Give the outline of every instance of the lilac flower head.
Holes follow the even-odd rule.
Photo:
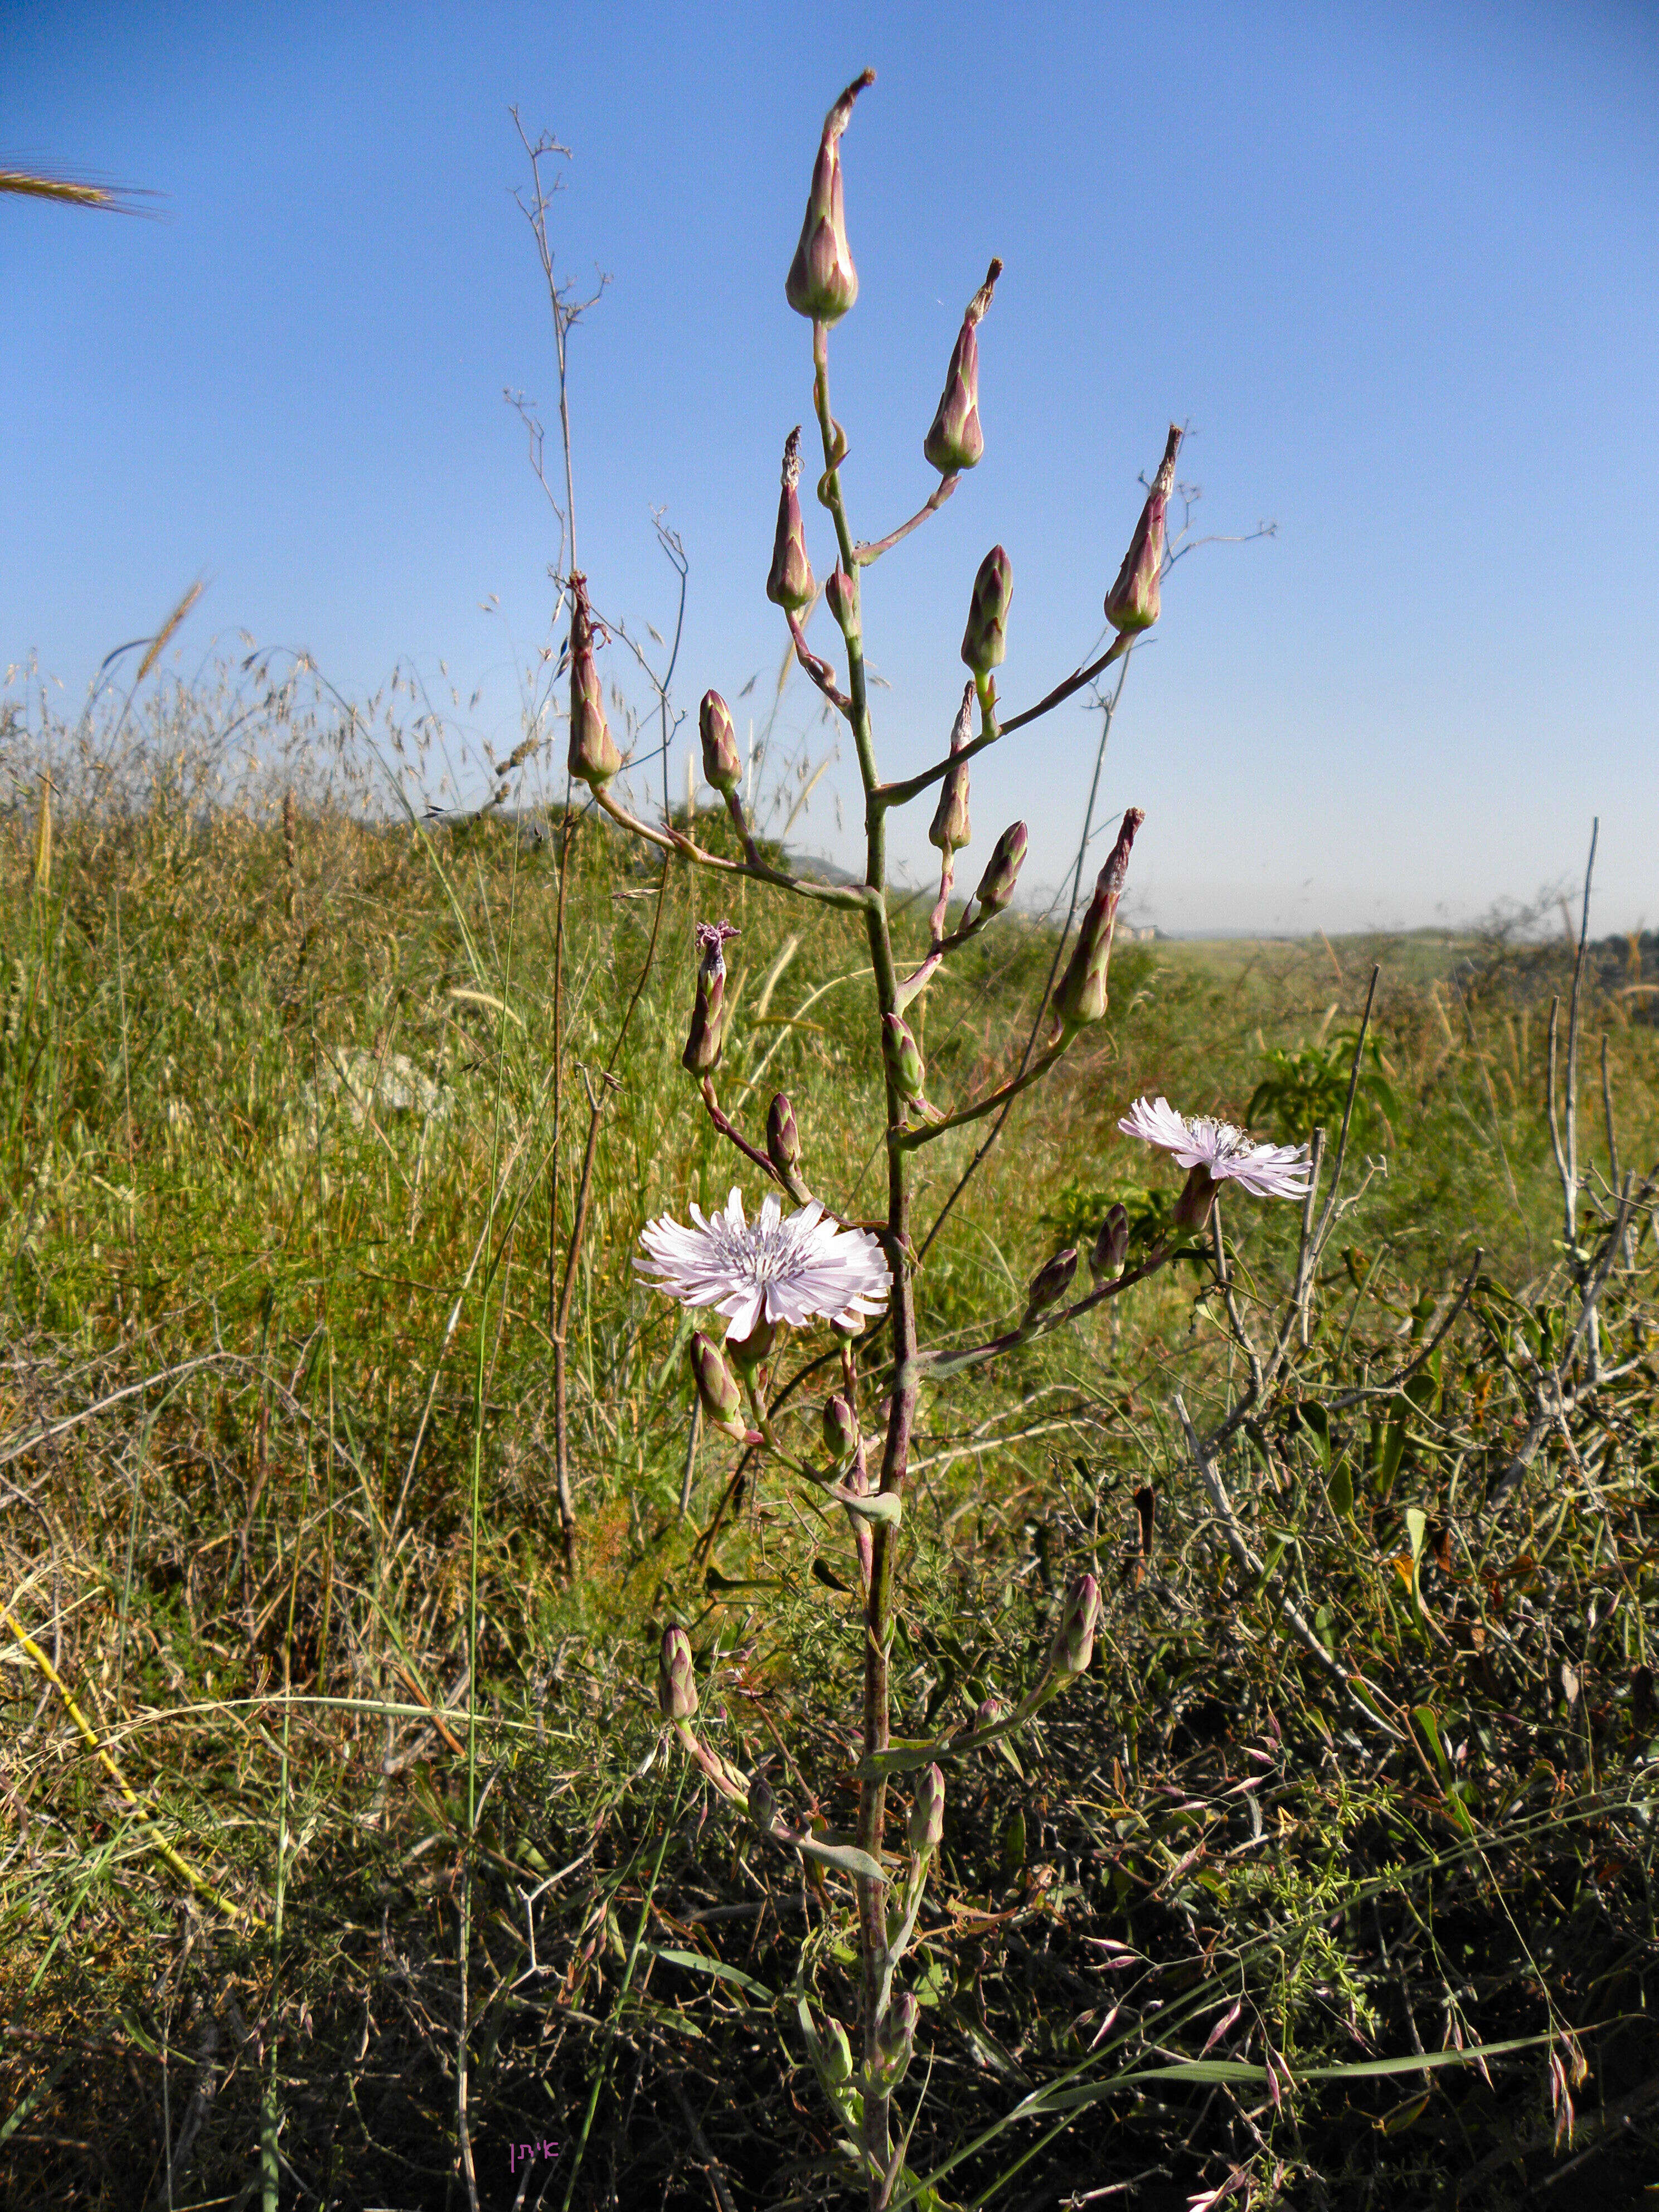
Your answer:
[[[1202,1168],[1213,1182],[1237,1180],[1243,1188],[1258,1196],[1300,1197],[1307,1194],[1309,1166],[1305,1148],[1257,1143],[1237,1127],[1208,1116],[1183,1117],[1161,1096],[1153,1103],[1141,1097],[1117,1125],[1125,1133],[1172,1152],[1178,1164],[1189,1170]]]
[[[647,1224],[641,1237],[648,1258],[635,1260],[637,1271],[654,1286],[690,1308],[711,1308],[728,1318],[730,1340],[745,1340],[762,1322],[800,1326],[817,1316],[839,1322],[881,1313],[890,1293],[890,1272],[878,1240],[866,1231],[838,1228],[816,1200],[785,1218],[777,1197],[768,1195],[755,1222],[747,1223],[740,1192],[733,1187],[725,1210],[707,1219],[695,1202],[690,1208],[696,1227],[686,1228],[665,1214]]]

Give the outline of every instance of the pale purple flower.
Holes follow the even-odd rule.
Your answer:
[[[1172,1152],[1178,1164],[1187,1169],[1202,1168],[1215,1183],[1233,1179],[1255,1195],[1297,1198],[1306,1195],[1310,1164],[1304,1148],[1258,1143],[1237,1127],[1209,1116],[1183,1117],[1161,1096],[1153,1103],[1141,1097],[1117,1125],[1125,1133]]]
[[[890,1296],[890,1272],[878,1240],[866,1231],[836,1226],[816,1200],[785,1219],[777,1197],[768,1195],[755,1222],[746,1223],[741,1194],[733,1187],[725,1210],[707,1219],[695,1202],[689,1208],[696,1227],[686,1228],[665,1214],[648,1224],[641,1237],[649,1259],[635,1260],[636,1269],[652,1285],[690,1308],[711,1308],[727,1318],[731,1340],[745,1340],[762,1322],[801,1325],[817,1315],[841,1322],[879,1314]]]

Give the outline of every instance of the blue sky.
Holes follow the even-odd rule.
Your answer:
[[[702,689],[764,700],[785,641],[763,594],[783,433],[810,415],[810,333],[781,297],[823,109],[866,62],[878,71],[844,143],[848,217],[862,295],[832,341],[833,400],[853,446],[845,477],[856,532],[875,537],[911,513],[934,480],[920,455],[963,307],[995,252],[1008,269],[981,337],[987,456],[943,512],[866,578],[883,769],[904,774],[941,752],[963,681],[957,650],[975,568],[1000,541],[1016,575],[1004,702],[1028,703],[1087,653],[1169,419],[1185,420],[1201,529],[1278,537],[1200,550],[1170,577],[1155,640],[1135,656],[1108,760],[1103,812],[1144,806],[1131,908],[1170,930],[1346,928],[1462,919],[1577,874],[1599,813],[1598,927],[1659,919],[1659,10],[1642,4],[1142,5],[714,7],[22,6],[0,0],[0,154],[151,188],[161,220],[131,222],[0,198],[3,298],[0,668],[31,653],[77,697],[111,645],[150,629],[198,573],[210,580],[186,638],[192,664],[216,634],[307,648],[342,691],[367,694],[400,661],[459,689],[465,726],[503,751],[520,736],[520,671],[547,641],[555,532],[503,387],[555,399],[547,302],[513,188],[526,177],[508,106],[574,149],[552,222],[562,273],[611,279],[571,348],[580,555],[600,606],[667,631],[675,599],[651,520],[662,508],[690,560],[673,790]],[[1077,836],[1095,726],[1073,705],[975,763],[970,875],[1003,822],[1029,818],[1031,880],[1058,878]],[[846,745],[795,834],[807,848],[854,857],[857,781]],[[800,678],[785,694],[779,734],[817,757],[832,739]],[[898,858],[923,870],[926,802],[898,832]],[[829,522],[808,502],[815,564],[829,566]]]

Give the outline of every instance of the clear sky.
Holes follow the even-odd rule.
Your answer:
[[[957,653],[975,568],[1000,541],[1016,576],[1003,702],[1027,704],[1088,653],[1169,419],[1190,425],[1181,473],[1202,485],[1201,528],[1278,537],[1203,548],[1174,571],[1153,641],[1136,653],[1108,759],[1103,811],[1142,805],[1131,913],[1170,930],[1346,928],[1462,919],[1576,875],[1599,813],[1597,928],[1659,921],[1659,10],[1648,0],[1321,0],[1321,4],[680,6],[0,3],[0,155],[153,189],[161,220],[131,221],[0,197],[5,340],[0,353],[0,670],[31,653],[78,697],[109,647],[150,629],[198,573],[210,580],[188,633],[193,659],[217,633],[306,648],[342,691],[366,694],[400,660],[459,688],[465,726],[504,752],[520,737],[520,670],[547,643],[555,530],[502,389],[555,398],[547,301],[514,188],[527,180],[508,106],[574,149],[552,223],[562,273],[611,282],[571,344],[579,550],[600,607],[668,631],[675,598],[651,519],[661,508],[690,561],[672,788],[707,685],[746,715],[769,692],[785,638],[763,596],[783,434],[811,416],[809,330],[782,300],[823,110],[861,65],[878,70],[844,143],[848,222],[863,289],[832,342],[833,403],[852,442],[845,477],[855,532],[876,537],[910,514],[935,480],[920,454],[963,305],[995,252],[1008,267],[981,337],[987,455],[945,510],[866,577],[883,769],[903,774],[942,751],[963,677]],[[975,764],[969,882],[1006,820],[1030,821],[1030,881],[1057,879],[1077,835],[1096,725],[1073,704]],[[794,840],[851,860],[857,781],[845,745]],[[823,750],[813,695],[795,678],[780,725]],[[922,872],[927,802],[897,834],[898,858]],[[829,520],[807,502],[814,565],[830,566]]]

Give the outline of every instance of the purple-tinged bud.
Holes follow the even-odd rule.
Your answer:
[[[1078,940],[1053,1002],[1067,1035],[1103,1018],[1108,1003],[1107,981],[1115,916],[1124,885],[1133,841],[1145,817],[1142,809],[1127,809],[1115,847],[1097,877],[1095,890],[1079,930]]]
[[[944,390],[933,423],[924,441],[924,458],[943,475],[952,475],[974,466],[983,455],[984,440],[978,412],[978,354],[976,326],[987,311],[1004,264],[999,258],[992,259],[985,283],[969,304],[951,356]]]
[[[945,1796],[945,1778],[937,1763],[924,1769],[919,1777],[907,1826],[907,1835],[911,1850],[918,1855],[938,1849],[943,1837]]]
[[[1092,1573],[1085,1573],[1073,1583],[1067,1595],[1065,1611],[1054,1638],[1050,1656],[1051,1668],[1070,1677],[1085,1673],[1091,1661],[1095,1636],[1102,1611],[1098,1583]]]
[[[766,1138],[768,1158],[787,1185],[794,1177],[801,1159],[801,1150],[797,1123],[789,1098],[781,1092],[774,1096],[769,1110]]]
[[[993,1692],[986,1697],[975,1709],[971,1722],[971,1729],[974,1733],[993,1727],[1006,1716],[1007,1707],[1002,1699]]]
[[[825,2075],[830,2087],[838,2087],[851,2081],[854,2069],[853,2054],[845,2030],[838,2021],[826,2019],[821,2047]]]
[[[846,237],[839,141],[847,126],[860,92],[874,82],[874,70],[867,70],[843,91],[825,118],[801,234],[786,282],[787,304],[808,319],[830,325],[852,307],[858,295],[858,277]]]
[[[1121,1275],[1127,1248],[1129,1230],[1127,1210],[1120,1202],[1109,1207],[1089,1255],[1091,1279],[1097,1288]]]
[[[952,852],[965,848],[970,842],[968,763],[958,757],[970,738],[975,686],[971,679],[964,687],[963,696],[951,730],[950,745],[951,763],[943,779],[938,806],[928,833],[930,843],[941,851]]]
[[[1176,1204],[1172,1218],[1175,1229],[1195,1235],[1206,1227],[1209,1220],[1218,1186],[1206,1167],[1200,1162],[1191,1169]]]
[[[603,687],[596,666],[593,621],[588,602],[585,576],[576,573],[569,578],[572,607],[570,641],[570,732],[568,765],[571,776],[586,782],[598,791],[621,769],[622,757],[609,731],[604,707]]]
[[[822,1435],[825,1452],[831,1460],[838,1464],[850,1458],[857,1447],[860,1432],[853,1408],[844,1395],[836,1393],[826,1402],[822,1413]]]
[[[969,613],[961,647],[961,659],[979,677],[986,677],[1005,657],[1007,620],[1012,590],[1012,566],[1005,550],[999,544],[982,561],[975,580]]]
[[[658,1686],[660,1716],[665,1722],[677,1723],[690,1720],[699,1709],[692,1650],[684,1629],[676,1626],[665,1630],[660,1647]]]
[[[861,626],[857,588],[854,581],[838,565],[824,585],[825,602],[832,617],[846,636],[855,637],[860,635]]]
[[[693,1377],[705,1416],[710,1425],[739,1443],[744,1440],[748,1431],[742,1417],[742,1390],[720,1349],[699,1332],[694,1332],[690,1340],[689,1355]]]
[[[723,943],[740,933],[729,921],[696,924],[696,936],[702,952],[690,1032],[681,1063],[695,1078],[708,1075],[717,1066],[721,1054],[729,1011],[725,1000],[726,971]]]
[[[1119,632],[1137,633],[1151,627],[1159,617],[1161,599],[1161,574],[1164,558],[1167,501],[1173,485],[1176,459],[1183,433],[1171,424],[1164,455],[1117,578],[1103,602],[1107,619]]]
[[[750,1819],[763,1830],[769,1832],[776,1817],[777,1808],[775,1795],[764,1777],[757,1772],[750,1778],[747,1798],[747,1807]]]
[[[781,1324],[768,1320],[763,1315],[745,1338],[736,1339],[728,1334],[723,1349],[741,1376],[752,1377],[773,1352]]]
[[[1000,912],[1012,902],[1028,845],[1027,824],[1021,820],[1006,829],[998,840],[975,895],[980,907],[993,913]]]
[[[805,544],[804,524],[797,489],[800,472],[800,428],[798,424],[789,434],[785,448],[773,556],[765,589],[768,599],[791,612],[799,612],[812,599],[815,585]]]
[[[1054,1255],[1040,1269],[1028,1287],[1026,1309],[1023,1326],[1027,1326],[1064,1297],[1076,1273],[1079,1255],[1075,1248],[1066,1248]]]
[[[743,767],[730,712],[721,695],[710,689],[702,701],[699,716],[704,780],[722,796],[737,790],[742,781]]]
[[[877,2045],[881,2085],[890,2093],[901,2083],[910,2062],[920,2013],[919,2001],[913,1993],[906,1993],[891,2000],[878,2027]]]
[[[925,1063],[914,1036],[902,1017],[890,1012],[883,1016],[883,1046],[887,1065],[895,1088],[902,1100],[911,1102],[922,1097],[925,1082]]]

